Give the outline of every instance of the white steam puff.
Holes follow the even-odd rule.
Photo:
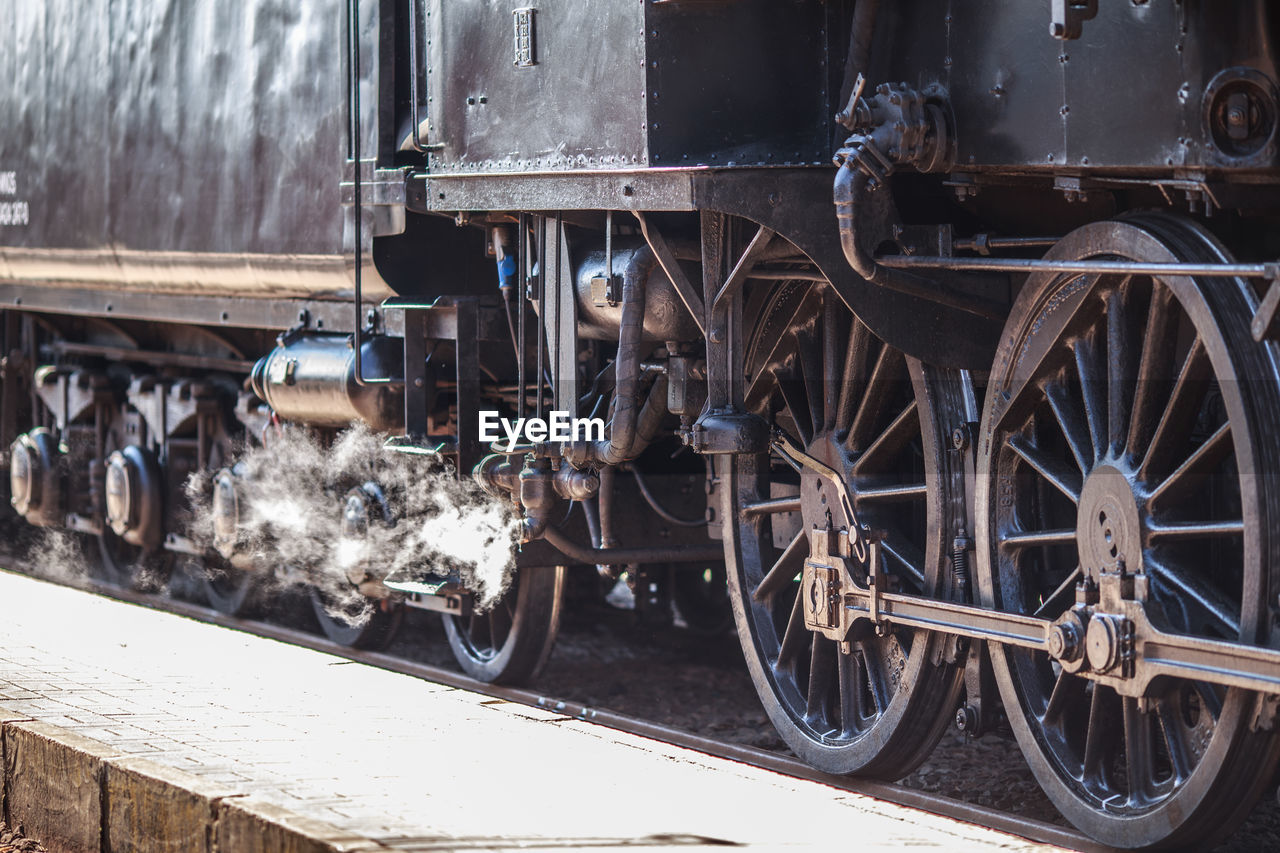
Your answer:
[[[308,431],[288,428],[270,437],[268,445],[250,448],[237,463],[240,525],[246,548],[261,568],[285,567],[322,588],[334,614],[357,624],[370,616],[373,608],[349,581],[349,569],[363,563],[376,576],[457,573],[474,596],[476,609],[487,610],[503,596],[514,573],[520,521],[510,507],[493,499],[468,480],[459,480],[449,466],[435,457],[386,451],[382,438],[363,427],[352,427],[326,448]],[[342,499],[352,489],[373,482],[382,489],[395,518],[391,525],[380,523],[377,506],[371,506],[368,536],[354,541],[341,536]],[[191,536],[202,543],[213,541],[207,477],[196,476],[187,484],[193,505],[204,508],[196,515]]]

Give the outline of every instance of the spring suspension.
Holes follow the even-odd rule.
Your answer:
[[[953,541],[953,547],[950,555],[953,581],[963,600],[968,600],[970,579],[969,552],[973,546],[973,542],[968,536],[965,528],[960,527]]]

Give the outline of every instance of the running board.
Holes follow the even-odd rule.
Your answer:
[[[472,601],[471,594],[454,581],[436,576],[427,576],[421,579],[388,579],[383,581],[383,585],[387,590],[404,595],[404,605],[418,609],[449,614],[457,616],[466,616],[470,614]]]

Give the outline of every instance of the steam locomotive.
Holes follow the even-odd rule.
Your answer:
[[[547,658],[561,610],[566,565],[628,568],[640,597],[675,594],[691,613],[710,608],[721,572],[749,668],[769,716],[793,751],[822,770],[897,779],[921,763],[950,724],[981,734],[1003,713],[1044,790],[1070,821],[1103,843],[1132,848],[1201,846],[1231,830],[1272,782],[1280,752],[1280,402],[1277,87],[1280,16],[1271,4],[1160,0],[1052,0],[1046,3],[847,0],[325,0],[224,3],[11,3],[0,140],[0,436],[13,510],[28,522],[97,538],[104,571],[122,583],[177,561],[199,564],[210,601],[236,612],[269,570],[245,555],[236,456],[291,422],[326,440],[353,420],[385,434],[389,460],[442,459],[520,514],[519,580],[502,605],[481,613],[459,575],[432,565],[403,578],[363,565],[341,580],[375,610],[366,624],[341,623],[317,594],[317,614],[344,643],[381,642],[405,605],[440,611],[463,667],[488,681],[530,678]],[[399,510],[372,482],[333,497],[334,520],[352,537]],[[558,418],[606,421],[602,432],[559,435],[542,427]],[[214,515],[212,540],[189,536],[187,522],[203,506]],[[510,442],[486,429],[498,418],[524,427]]]

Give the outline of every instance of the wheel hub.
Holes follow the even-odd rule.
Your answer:
[[[1141,516],[1130,478],[1117,467],[1105,463],[1092,471],[1086,479],[1080,495],[1076,535],[1081,566],[1084,572],[1096,582],[1100,573],[1117,571],[1123,565],[1127,572],[1139,572],[1142,567],[1142,539]]]

